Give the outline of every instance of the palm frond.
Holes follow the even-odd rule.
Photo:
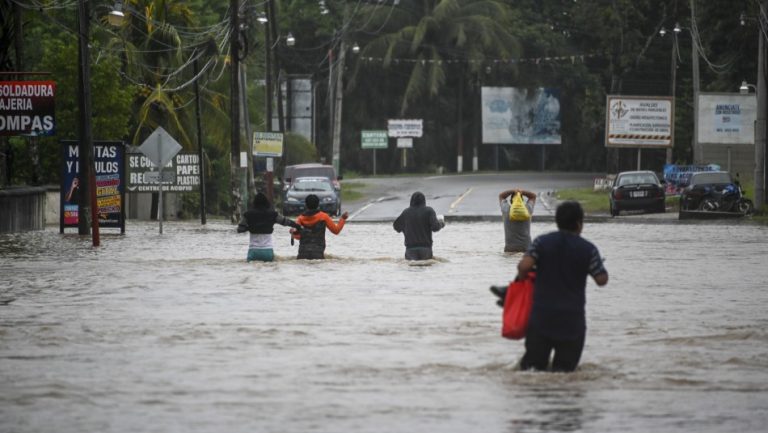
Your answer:
[[[400,115],[405,115],[409,106],[410,102],[414,101],[420,97],[423,94],[424,84],[426,80],[426,63],[423,57],[419,56],[415,65],[411,71],[401,106]]]

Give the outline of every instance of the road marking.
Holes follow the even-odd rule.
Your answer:
[[[467,196],[472,192],[473,188],[474,187],[470,187],[453,202],[451,204],[449,207],[449,213],[453,213],[455,209],[456,206]]]
[[[392,197],[384,196],[376,199],[368,203],[347,218],[348,221],[351,220],[361,214],[370,207],[377,203],[379,203],[386,200],[392,199]]]

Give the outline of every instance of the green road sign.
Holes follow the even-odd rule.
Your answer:
[[[388,146],[388,135],[386,130],[362,130],[361,133],[361,149],[386,149]]]

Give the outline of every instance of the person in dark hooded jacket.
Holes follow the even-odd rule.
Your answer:
[[[406,208],[394,222],[393,227],[398,233],[402,232],[404,235],[404,243],[406,248],[405,255],[405,260],[427,260],[432,258],[432,232],[436,232],[444,227],[444,222],[438,219],[433,208],[426,206],[426,200],[424,194],[417,191],[412,194],[410,202],[410,207]]]
[[[261,261],[274,261],[274,256],[272,239],[272,235],[274,228],[274,224],[279,224],[285,226],[290,226],[297,229],[302,227],[295,222],[278,214],[272,207],[266,195],[260,192],[256,194],[253,200],[252,208],[245,212],[237,228],[237,233],[250,232],[250,239],[247,260],[252,261],[256,260]]]

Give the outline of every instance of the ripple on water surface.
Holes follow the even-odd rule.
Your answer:
[[[213,221],[203,229],[198,224],[169,222],[159,236],[156,224],[130,222],[125,236],[103,235],[101,248],[93,249],[87,239],[51,230],[0,236],[0,302],[0,337],[0,431],[326,432],[465,431],[507,432],[566,431],[636,432],[659,431],[761,431],[768,420],[768,318],[765,314],[768,238],[762,226],[587,224],[583,235],[600,247],[612,280],[605,288],[588,285],[588,338],[580,369],[574,374],[546,374],[516,371],[524,343],[500,338],[500,311],[487,287],[511,280],[520,256],[502,253],[503,230],[500,223],[452,223],[435,235],[435,259],[414,267],[403,259],[402,237],[387,224],[350,223],[339,236],[328,235],[328,261],[297,261],[285,228],[275,227],[275,263],[246,263],[247,235],[237,235],[230,224]],[[551,223],[533,223],[533,236],[555,229]]]

